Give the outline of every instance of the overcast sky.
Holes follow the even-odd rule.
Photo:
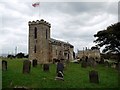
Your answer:
[[[74,50],[76,53],[77,49],[82,50],[84,46],[85,47],[90,47],[96,45],[93,42],[95,39],[93,35],[97,33],[97,32],[101,30],[106,29],[106,27],[117,22],[118,22],[118,3],[116,2],[41,2],[39,7],[34,8],[32,5],[35,1],[27,2],[21,2],[21,0],[7,0],[6,2],[2,1],[0,3],[0,12],[2,12],[0,15],[0,53],[14,54],[15,52],[15,48],[17,45],[18,51],[16,52],[21,52],[28,53],[28,21],[31,21],[39,19],[40,20],[41,18],[51,23],[51,36],[52,38],[60,40],[71,43],[74,47]]]

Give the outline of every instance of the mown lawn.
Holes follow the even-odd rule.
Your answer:
[[[22,72],[23,64],[23,60],[17,59],[11,59],[13,60],[8,59],[8,70],[2,72],[2,88],[13,88],[17,86],[22,86],[32,88],[118,88],[118,73],[116,69],[110,68],[105,67],[101,65],[98,65],[95,69],[96,70],[97,70],[99,75],[99,79],[100,83],[99,84],[89,83],[89,71],[92,70],[93,70],[93,68],[90,67],[84,68],[81,67],[81,64],[71,63],[67,64],[67,67],[65,68],[64,75],[64,81],[58,81],[54,80],[56,75],[56,66],[55,64],[51,64],[50,67],[50,71],[48,72],[44,72],[41,65],[38,65],[36,68],[32,67],[31,66],[31,70],[30,74],[23,74]]]

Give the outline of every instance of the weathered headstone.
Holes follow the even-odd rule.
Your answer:
[[[23,73],[30,73],[31,63],[29,60],[25,60],[23,63]]]
[[[2,71],[6,71],[7,69],[7,61],[3,60],[2,61]]]
[[[99,81],[98,72],[93,70],[89,72],[89,77],[90,83],[99,83]]]
[[[37,65],[37,60],[35,58],[32,62],[33,67],[36,67]]]
[[[88,56],[85,56],[85,60],[87,63],[88,59]]]
[[[86,61],[82,61],[81,66],[81,67],[86,68],[87,66],[87,62]]]
[[[100,64],[104,64],[104,58],[101,57],[99,64],[100,62]]]
[[[63,73],[64,65],[61,61],[60,63],[60,59],[57,64],[57,69],[56,73],[57,71],[57,75],[55,79],[56,80],[64,80],[63,77]]]
[[[105,61],[104,65],[107,67],[109,67],[109,62],[107,61]]]
[[[87,61],[88,66],[95,67],[97,64],[94,58],[93,57],[89,57],[88,62]]]
[[[49,71],[49,64],[43,64],[43,70],[45,71]]]
[[[60,70],[63,74],[63,72],[64,67],[63,63],[62,63],[59,61],[58,60],[57,67],[57,72],[58,74]]]

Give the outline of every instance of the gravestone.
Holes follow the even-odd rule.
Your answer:
[[[104,58],[101,57],[100,62],[99,60],[99,64],[104,64]]]
[[[88,56],[85,56],[85,60],[87,63],[88,59]]]
[[[86,68],[87,66],[87,62],[83,60],[81,64],[81,67]]]
[[[31,63],[29,60],[24,60],[23,65],[23,73],[30,73]]]
[[[57,71],[55,72],[59,73],[60,70],[63,74],[63,72],[64,67],[63,63],[60,62],[60,59],[57,64]]]
[[[56,73],[57,71],[57,75],[55,79],[56,80],[64,80],[63,77],[63,73],[64,65],[61,61],[60,63],[60,59],[57,64],[57,69]]]
[[[107,67],[109,67],[109,62],[107,61],[105,61],[104,65]]]
[[[43,64],[43,70],[45,71],[49,71],[49,64]]]
[[[99,83],[99,81],[98,72],[93,70],[89,72],[89,77],[90,83]]]
[[[97,64],[94,58],[93,57],[89,57],[88,62],[87,61],[88,66],[95,67]]]
[[[37,60],[35,58],[32,62],[33,67],[36,67],[37,65]]]
[[[6,71],[7,69],[7,61],[3,60],[2,61],[2,71]]]

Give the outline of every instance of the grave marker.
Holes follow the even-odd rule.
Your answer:
[[[23,65],[23,73],[30,73],[31,63],[29,60],[24,60]]]
[[[35,58],[32,62],[33,67],[36,67],[37,65],[37,60]]]
[[[7,69],[7,61],[3,60],[2,61],[2,71],[6,71]]]
[[[93,70],[89,72],[89,77],[90,83],[99,83],[99,81],[98,72]]]
[[[43,70],[45,71],[49,71],[49,64],[43,64]]]

